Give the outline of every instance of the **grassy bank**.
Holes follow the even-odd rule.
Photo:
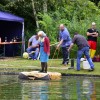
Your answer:
[[[37,60],[37,61],[30,60],[18,58],[6,58],[4,59],[0,59],[0,72],[17,72],[26,71],[39,70],[41,68],[40,65],[40,61]],[[68,70],[68,67],[70,67],[70,63],[68,66],[65,66],[61,65],[61,62],[63,61],[59,60],[49,60],[48,65],[48,71],[58,72],[62,73],[71,74],[81,74],[96,75],[100,75],[100,66],[99,68],[100,64],[100,63],[94,63],[95,65],[95,71],[91,72],[88,72],[88,70],[83,70],[82,65],[81,67],[81,71],[77,71],[75,70],[76,68],[75,66],[75,69]]]

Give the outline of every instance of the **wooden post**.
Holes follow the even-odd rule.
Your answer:
[[[74,69],[74,59],[71,59],[71,66],[67,69]]]

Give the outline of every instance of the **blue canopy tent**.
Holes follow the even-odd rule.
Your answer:
[[[22,44],[20,52],[21,50],[21,55],[25,50],[24,35],[24,19],[19,17],[7,12],[0,11],[0,36],[3,43],[5,41],[5,37],[7,37],[7,42],[13,41],[11,40],[16,37],[20,40],[18,41],[22,41]],[[15,49],[17,53],[18,51],[18,47],[17,49],[18,45],[18,43],[15,47],[15,48],[14,50],[13,45],[6,45],[5,50],[5,56],[13,56],[13,52]],[[14,55],[16,56],[19,54],[15,55],[17,54]]]

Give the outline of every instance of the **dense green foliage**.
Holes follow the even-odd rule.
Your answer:
[[[25,20],[25,31],[26,43],[30,36],[37,33],[36,32],[41,29],[45,31],[49,37],[51,41],[51,43],[53,43],[57,42],[57,39],[59,30],[58,28],[60,23],[64,23],[68,29],[72,37],[74,32],[77,32],[85,36],[86,36],[86,33],[87,29],[91,27],[91,22],[96,22],[98,31],[100,32],[100,4],[99,0],[4,0],[0,0],[0,10],[8,11],[15,14],[16,15],[18,15],[24,18]],[[100,43],[100,38],[98,38],[98,45],[97,54],[99,53]],[[37,21],[39,25],[39,29],[37,28],[36,21]],[[33,6],[32,1],[34,2],[34,9]],[[35,16],[34,11],[36,11],[36,15]],[[36,16],[37,18],[39,20],[36,20]],[[53,51],[52,50],[51,55],[52,55]],[[53,50],[55,49],[51,49]],[[73,52],[75,51],[71,51]],[[75,53],[71,53],[73,54]]]

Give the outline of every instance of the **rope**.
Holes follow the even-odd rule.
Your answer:
[[[49,45],[52,46],[58,44],[60,42],[56,42],[56,43]]]
[[[56,49],[55,49],[53,56],[51,59],[54,59],[54,57],[56,53],[57,50],[58,50],[57,56],[57,60],[59,55],[60,49]],[[70,49],[73,51],[77,51],[78,50]],[[52,62],[51,60],[50,63],[50,67],[52,63]],[[70,57],[69,60],[71,60]]]
[[[59,55],[60,49],[58,49],[57,58],[57,60]]]
[[[54,57],[56,53],[57,49],[55,49],[52,59],[54,59]],[[52,62],[52,60],[50,63],[50,67]]]

